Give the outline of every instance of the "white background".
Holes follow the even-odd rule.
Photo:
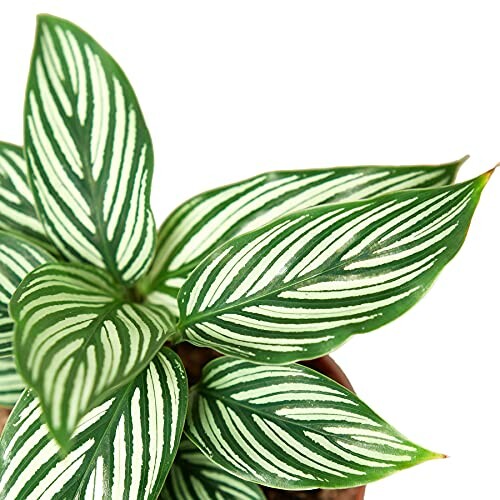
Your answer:
[[[153,2],[24,0],[20,2],[2,2],[0,14],[0,139],[21,143],[23,97],[37,12],[46,12],[66,17],[88,30],[117,58],[135,87],[154,140],[156,160],[153,203],[158,223],[187,196],[268,170],[358,164],[440,163],[471,154],[471,158],[462,168],[459,179],[467,179],[493,167],[500,159],[500,32],[498,2],[389,1],[191,0]],[[367,500],[479,500],[500,498],[497,485],[500,442],[498,399],[500,244],[500,171],[487,186],[462,251],[443,272],[427,296],[405,316],[377,331],[352,339],[335,354],[362,397],[379,413],[418,443],[450,455],[450,459],[424,464],[369,486]]]

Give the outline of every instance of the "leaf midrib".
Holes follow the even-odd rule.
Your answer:
[[[85,475],[90,469],[94,467],[96,458],[99,453],[100,448],[103,442],[110,431],[112,427],[119,418],[122,413],[122,406],[125,406],[124,399],[128,397],[131,390],[135,383],[135,379],[123,388],[123,393],[117,400],[114,409],[107,425],[106,424],[104,430],[102,433],[100,439],[96,443],[95,450],[92,454],[88,461],[88,463],[84,470]],[[76,493],[80,493],[83,486],[83,481],[82,479]]]
[[[235,310],[239,310],[248,305],[251,305],[258,301],[278,294],[301,285],[322,275],[331,273],[340,268],[348,266],[360,260],[363,260],[373,255],[375,250],[382,247],[376,244],[371,244],[354,257],[343,261],[338,260],[334,261],[332,265],[312,274],[300,279],[292,280],[282,287],[276,288],[271,291],[265,291],[256,294],[244,300],[238,301],[226,307],[218,309],[209,309],[203,312],[191,316],[189,321],[183,322],[183,315],[184,311],[182,311],[180,320],[177,327],[183,332],[187,326],[197,323],[204,319],[209,318]],[[436,257],[438,261],[443,255],[447,253],[448,247],[443,253]],[[339,257],[332,257],[333,260]]]
[[[92,173],[92,167],[90,159],[90,141],[85,138],[82,138],[84,131],[83,127],[77,126],[74,131],[78,136],[78,143],[81,147],[80,154],[85,181],[89,188],[92,203],[88,203],[92,217],[96,224],[96,234],[98,238],[98,247],[102,252],[104,261],[107,265],[107,269],[113,277],[117,284],[123,284],[123,280],[118,272],[115,258],[111,251],[111,245],[106,236],[105,226],[103,218],[103,213],[102,198],[98,196],[97,181],[94,180]],[[104,165],[102,171],[107,172],[108,165]],[[74,102],[74,109],[76,109],[76,102]]]
[[[95,181],[92,174],[92,163],[90,160],[90,150],[91,146],[89,134],[90,120],[94,118],[93,112],[89,111],[86,117],[84,126],[80,124],[77,111],[78,103],[78,97],[74,92],[73,87],[65,82],[63,84],[69,92],[73,114],[72,116],[67,118],[67,126],[78,149],[78,153],[81,161],[85,185],[88,187],[90,198],[88,205],[91,215],[91,219],[96,223],[97,248],[102,254],[103,259],[107,269],[115,281],[119,285],[123,285],[124,283],[117,268],[115,256],[111,250],[111,242],[107,240],[103,215],[102,199],[98,196],[99,192],[96,179]],[[95,43],[91,43],[92,47],[92,51],[100,52],[100,47]],[[63,67],[67,77],[67,66],[63,57],[62,59]],[[108,164],[104,164],[101,172],[107,172]],[[108,137],[102,138],[108,143]]]
[[[250,232],[243,229],[239,228],[232,235],[226,238],[221,238],[218,244],[212,244],[211,250],[208,250],[193,260],[187,262],[175,270],[169,270],[168,265],[172,258],[171,256],[165,264],[165,270],[157,274],[151,281],[149,285],[151,290],[157,290],[166,280],[179,277],[188,279],[189,273],[195,269],[200,262],[201,262],[215,250],[223,245],[228,241]],[[366,200],[351,200],[347,197],[338,196],[318,205],[313,205],[303,208],[304,211],[329,205],[354,202],[365,201]],[[435,168],[449,169],[453,172],[452,177],[455,178],[457,168],[462,164],[464,159],[454,162],[429,166],[418,166],[426,171]],[[295,174],[301,171],[278,171],[269,173],[270,175],[279,173],[290,174]],[[263,225],[267,225],[289,215],[288,213],[276,218]],[[319,169],[310,171],[311,173],[325,171],[334,169]],[[388,169],[393,168],[399,169],[407,167],[397,166],[389,167],[381,167]],[[417,187],[412,189],[428,189],[434,186],[425,186],[423,187]],[[369,199],[385,195],[377,193],[368,198]],[[366,166],[364,167],[355,167],[356,168],[376,168],[380,166]],[[349,168],[353,167],[333,167],[336,169]],[[447,184],[441,184],[434,187],[443,187]],[[224,190],[224,188],[220,188],[217,193]],[[292,210],[291,214],[298,210]],[[450,175],[447,171],[445,175]],[[410,189],[404,190],[409,191]]]

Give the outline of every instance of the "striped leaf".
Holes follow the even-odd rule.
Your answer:
[[[444,165],[391,167],[380,166],[344,167],[330,169],[274,172],[264,174],[236,184],[213,190],[195,197],[183,204],[165,221],[159,232],[158,247],[151,271],[146,279],[148,288],[154,290],[155,300],[162,302],[176,314],[178,291],[191,271],[210,253],[230,238],[258,228],[290,212],[327,203],[358,200],[384,194],[390,191],[438,186],[452,183],[458,170],[464,159]]]
[[[34,206],[33,196],[28,182],[26,165],[24,160],[22,148],[6,143],[0,142],[0,229],[13,233],[19,233],[27,237],[32,238],[42,246],[51,248],[50,244],[43,227],[37,216]]]
[[[180,361],[172,351],[164,348],[135,380],[85,416],[76,430],[72,443],[72,451],[65,458],[61,457],[57,443],[52,440],[43,419],[41,409],[36,399],[30,391],[25,392],[9,419],[0,443],[0,499],[21,499],[33,498],[50,500],[75,499],[156,499],[164,482],[180,440],[187,404],[187,385],[185,373]]]
[[[71,261],[83,261],[108,270],[116,280],[130,284],[144,273],[151,261],[155,243],[155,227],[149,204],[153,157],[150,137],[136,98],[128,81],[116,62],[87,34],[69,22],[44,15],[38,17],[38,27],[27,89],[25,113],[25,139],[27,164],[37,209],[47,232],[62,254]]]
[[[264,500],[265,498],[260,487],[253,483],[247,482],[229,473],[204,456],[195,445],[185,438],[181,442],[173,465],[160,496],[161,500]]]
[[[24,390],[24,383],[17,372],[13,357],[9,356],[10,357],[0,357],[0,407],[12,408],[15,404]]]
[[[0,358],[3,356],[11,356],[13,352],[13,348],[12,344],[14,325],[9,315],[8,306],[13,293],[27,274],[37,267],[47,262],[53,261],[53,258],[44,250],[35,244],[22,238],[15,236],[4,231],[0,231]],[[0,374],[0,389],[1,391],[2,378]]]
[[[283,363],[316,357],[329,352],[353,334],[373,330],[401,315],[419,300],[443,267],[456,253],[462,244],[481,192],[490,174],[485,174],[474,180],[453,186],[400,192],[364,201],[330,205],[293,213],[257,230],[238,237],[220,247],[194,271],[180,291],[180,328],[186,339],[197,345],[212,347],[221,352],[266,363]]]
[[[144,369],[174,329],[168,312],[162,308],[147,303],[133,304],[125,294],[116,289],[111,277],[106,273],[89,266],[61,263],[44,265],[27,276],[13,296],[10,305],[11,314],[16,323],[15,336],[15,353],[21,374],[38,395],[49,427],[63,448],[67,449],[70,437],[81,417]]]
[[[201,382],[195,387],[191,396],[185,432],[202,451],[219,465],[237,476],[269,486],[283,489],[346,488],[363,485],[430,459],[442,457],[410,442],[383,420],[353,394],[332,380],[308,368],[298,365],[280,367],[258,365],[228,356],[213,361],[205,367]]]

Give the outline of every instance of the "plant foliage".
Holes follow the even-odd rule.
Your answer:
[[[161,350],[147,368],[130,383],[124,386],[110,398],[89,412],[80,422],[73,436],[71,450],[63,459],[42,418],[42,408],[31,390],[25,392],[14,409],[0,444],[0,453],[2,457],[2,473],[0,479],[0,498],[42,498],[53,499],[76,498],[140,498],[153,499],[157,497],[173,460],[180,439],[187,406],[187,383],[183,365],[175,354],[166,348]]]
[[[186,339],[198,345],[209,345],[223,352],[266,363],[281,363],[307,359],[328,353],[352,334],[372,330],[399,316],[418,301],[441,269],[455,254],[464,240],[473,212],[488,174],[468,182],[441,188],[405,191],[363,201],[322,206],[296,212],[276,220],[261,228],[233,239],[221,246],[194,270],[179,292],[180,327]]]
[[[177,313],[177,297],[179,289],[197,265],[219,246],[231,238],[266,225],[275,219],[295,211],[325,204],[353,201],[380,195],[396,190],[431,187],[449,184],[454,180],[458,169],[465,159],[443,165],[402,167],[372,166],[267,173],[245,181],[210,191],[195,197],[180,206],[167,219],[159,230],[158,245],[152,268],[147,278],[149,288],[153,296],[162,296],[164,304]]]
[[[159,306],[131,303],[114,288],[112,278],[103,271],[76,264],[58,263],[40,266],[26,277],[15,293],[10,303],[11,314],[16,323],[14,344],[20,373],[39,396],[49,427],[61,445],[66,448],[79,420],[91,409],[143,370],[173,332],[174,326],[167,311]]]
[[[93,38],[68,21],[45,15],[39,17],[26,94],[24,148],[0,142],[0,405],[13,409],[0,441],[0,498],[80,498],[200,500],[265,498],[261,485],[285,489],[346,488],[365,484],[440,455],[410,442],[350,391],[299,362],[330,353],[352,335],[371,331],[399,317],[418,301],[462,245],[489,173],[459,184],[452,184],[463,160],[437,165],[338,167],[319,170],[271,172],[196,196],[175,210],[156,233],[149,200],[153,167],[152,142],[132,87],[116,62]],[[225,354],[205,367],[200,381],[188,390],[187,376],[175,345],[184,341]]]
[[[395,471],[438,456],[413,444],[403,437],[349,391],[330,379],[306,367],[295,364],[279,367],[256,364],[226,356],[206,365],[201,382],[193,388],[186,428],[187,436],[213,460],[227,470],[245,479],[280,488],[305,489],[323,487],[351,487],[381,478]]]
[[[26,94],[25,115],[25,148],[28,171],[36,207],[48,235],[64,257],[71,261],[83,261],[108,270],[118,282],[131,283],[144,274],[151,260],[155,241],[154,221],[149,205],[149,197],[153,163],[152,145],[142,114],[129,82],[117,64],[91,37],[68,22],[43,15],[39,20]]]

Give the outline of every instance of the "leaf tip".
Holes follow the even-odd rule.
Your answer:
[[[45,422],[49,430],[51,436],[58,448],[58,452],[59,456],[63,459],[72,451],[72,445],[71,434],[66,428],[58,427],[53,427],[52,423],[48,418],[48,412],[44,408],[43,402],[42,405],[42,412],[45,417]]]
[[[37,29],[40,30],[43,26],[55,28],[57,25],[61,26],[63,25],[68,26],[72,24],[67,20],[57,16],[51,14],[45,13],[39,13],[36,17]]]
[[[458,167],[462,166],[470,157],[470,155],[468,154],[466,154],[456,162]]]
[[[413,465],[421,464],[430,461],[435,460],[439,460],[448,458],[450,457],[446,454],[433,451],[428,448],[413,444],[413,445],[417,451],[414,456],[414,460]]]
[[[482,192],[482,190],[486,185],[495,171],[496,169],[500,164],[500,163],[494,167],[486,172],[482,174],[477,178],[478,182],[479,188]]]
[[[498,166],[500,165],[500,163],[496,165],[491,169],[485,172],[474,179],[472,181],[475,185],[479,192],[481,192],[488,182]]]
[[[55,436],[53,436],[56,442],[59,447],[58,453],[61,458],[62,459],[66,458],[69,453],[70,453],[71,449],[71,445],[70,440],[62,439],[64,440],[62,440]]]
[[[459,171],[462,166],[470,157],[471,156],[467,154],[459,159],[454,161],[447,164],[443,164],[443,166],[445,166],[449,169],[451,177],[450,183],[454,183],[456,179]]]
[[[41,13],[36,16],[36,18],[37,24],[40,25],[45,23],[49,23],[53,22],[56,18],[50,14],[45,13]]]
[[[428,450],[425,450],[425,454],[423,462],[424,461],[437,460],[445,459],[449,458],[449,455],[443,453],[439,453]]]
[[[500,166],[500,162],[499,162],[491,169],[484,174],[483,175],[484,179],[485,177],[485,183],[489,180],[495,171],[498,166]]]

